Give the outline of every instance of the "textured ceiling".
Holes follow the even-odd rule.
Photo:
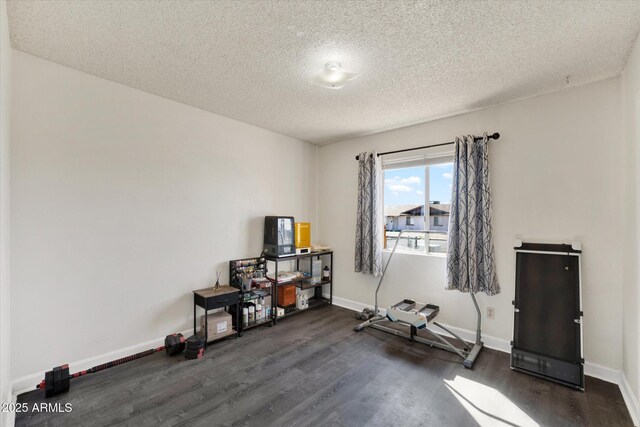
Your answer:
[[[12,47],[85,72],[142,90],[307,141],[323,143],[392,128],[591,82],[619,74],[640,28],[640,1],[294,1],[16,1],[7,2]],[[341,90],[329,90],[312,85],[309,81],[330,60],[339,60],[347,71],[359,72],[361,76]]]

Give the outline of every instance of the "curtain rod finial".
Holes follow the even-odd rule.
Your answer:
[[[498,132],[494,132],[496,133],[493,133],[490,137],[495,140],[499,139],[500,138],[500,134]]]

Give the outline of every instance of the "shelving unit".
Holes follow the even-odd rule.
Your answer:
[[[259,276],[266,277],[266,259],[263,257],[254,257],[229,261],[229,271],[230,285],[239,290],[239,298],[240,302],[238,308],[239,312],[237,317],[239,336],[243,335],[244,331],[262,325],[269,325],[273,324],[274,315],[273,310],[275,306],[275,302],[273,296],[273,284],[271,283],[269,288],[253,289],[247,289],[243,284],[243,275],[248,276]],[[252,304],[261,297],[271,301],[272,314],[265,316],[263,320],[246,325],[244,325],[242,318],[242,309]]]
[[[273,311],[273,323],[276,324],[278,319],[282,319],[299,313],[307,310],[301,310],[295,309],[281,316],[277,316],[278,289],[284,285],[294,285],[302,290],[314,289],[314,296],[309,299],[309,310],[327,304],[332,304],[333,290],[333,251],[324,251],[321,252],[283,257],[264,256],[265,260],[274,264],[274,270],[272,291]],[[328,265],[330,270],[330,275],[329,280],[322,280],[317,283],[309,283],[310,277],[300,278],[280,283],[276,283],[279,271],[279,263],[296,261],[296,270],[300,271],[300,261],[304,259],[309,259],[310,263],[310,276],[314,276],[313,263],[314,259],[323,261],[323,265]],[[326,284],[329,288],[329,299],[323,295],[323,288]],[[267,273],[268,268],[265,266]]]

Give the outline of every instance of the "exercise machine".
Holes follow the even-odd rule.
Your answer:
[[[476,341],[472,343],[464,340],[458,335],[443,325],[435,321],[440,311],[439,306],[431,304],[425,304],[416,308],[417,303],[409,299],[405,299],[393,305],[386,309],[385,315],[381,314],[378,304],[378,294],[387,270],[401,237],[406,230],[402,230],[398,236],[384,268],[375,292],[374,317],[354,327],[355,332],[359,332],[369,327],[399,336],[457,354],[462,358],[464,367],[471,369],[483,346],[481,339],[481,312],[474,294],[470,294],[477,313]],[[409,326],[409,332],[387,326],[389,322],[396,323]],[[433,325],[448,334],[450,338],[437,333],[427,327],[427,325]],[[418,335],[418,329],[427,334],[430,338]]]
[[[581,273],[581,243],[564,244],[529,243],[518,240],[515,245],[516,257],[516,272],[514,308],[514,324],[511,354],[511,369],[546,379],[584,391],[585,387],[583,347],[583,323]]]

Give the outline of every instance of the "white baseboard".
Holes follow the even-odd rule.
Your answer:
[[[75,362],[69,363],[70,371],[73,372],[89,369],[94,366],[98,365],[136,353],[164,345],[164,337],[138,344],[114,351]],[[35,386],[44,378],[45,371],[41,371],[15,379],[12,384],[13,394],[15,396],[35,390]],[[182,332],[185,337],[191,335],[193,330],[191,329]]]
[[[358,302],[343,298],[334,296],[333,299],[333,304],[355,311],[361,311],[365,308],[373,308],[373,305],[369,305]],[[329,295],[328,293],[323,296],[328,297]]]
[[[5,427],[14,427],[15,423],[15,411],[8,411],[0,413],[0,426]],[[10,389],[9,394],[7,401],[12,404],[15,405],[17,401],[17,396]]]
[[[495,337],[486,334],[482,334],[481,337],[484,347],[507,353],[511,353],[511,348],[510,341]],[[464,329],[449,325],[441,324],[464,339],[465,341],[474,342],[476,335],[475,331]]]
[[[638,407],[638,401],[628,384],[624,375],[621,371],[610,368],[589,362],[584,363],[585,375],[592,377],[618,385],[635,425],[637,426],[639,414]],[[510,341],[504,339],[482,334],[482,339],[485,347],[507,353],[511,353],[511,348]],[[355,311],[361,311],[365,308],[373,309],[373,306],[350,300],[334,296],[333,299],[334,304]],[[442,324],[465,340],[471,342],[475,341],[475,332],[465,329],[444,324]],[[382,315],[385,311],[384,309],[380,309]],[[450,335],[445,333],[444,335]]]
[[[620,379],[621,371],[590,362],[585,362],[584,367],[585,375],[618,385],[620,388]]]
[[[629,384],[624,372],[620,372],[620,384],[619,384],[622,395],[626,405],[630,413],[634,426],[638,426],[640,422],[640,404],[638,398]]]

